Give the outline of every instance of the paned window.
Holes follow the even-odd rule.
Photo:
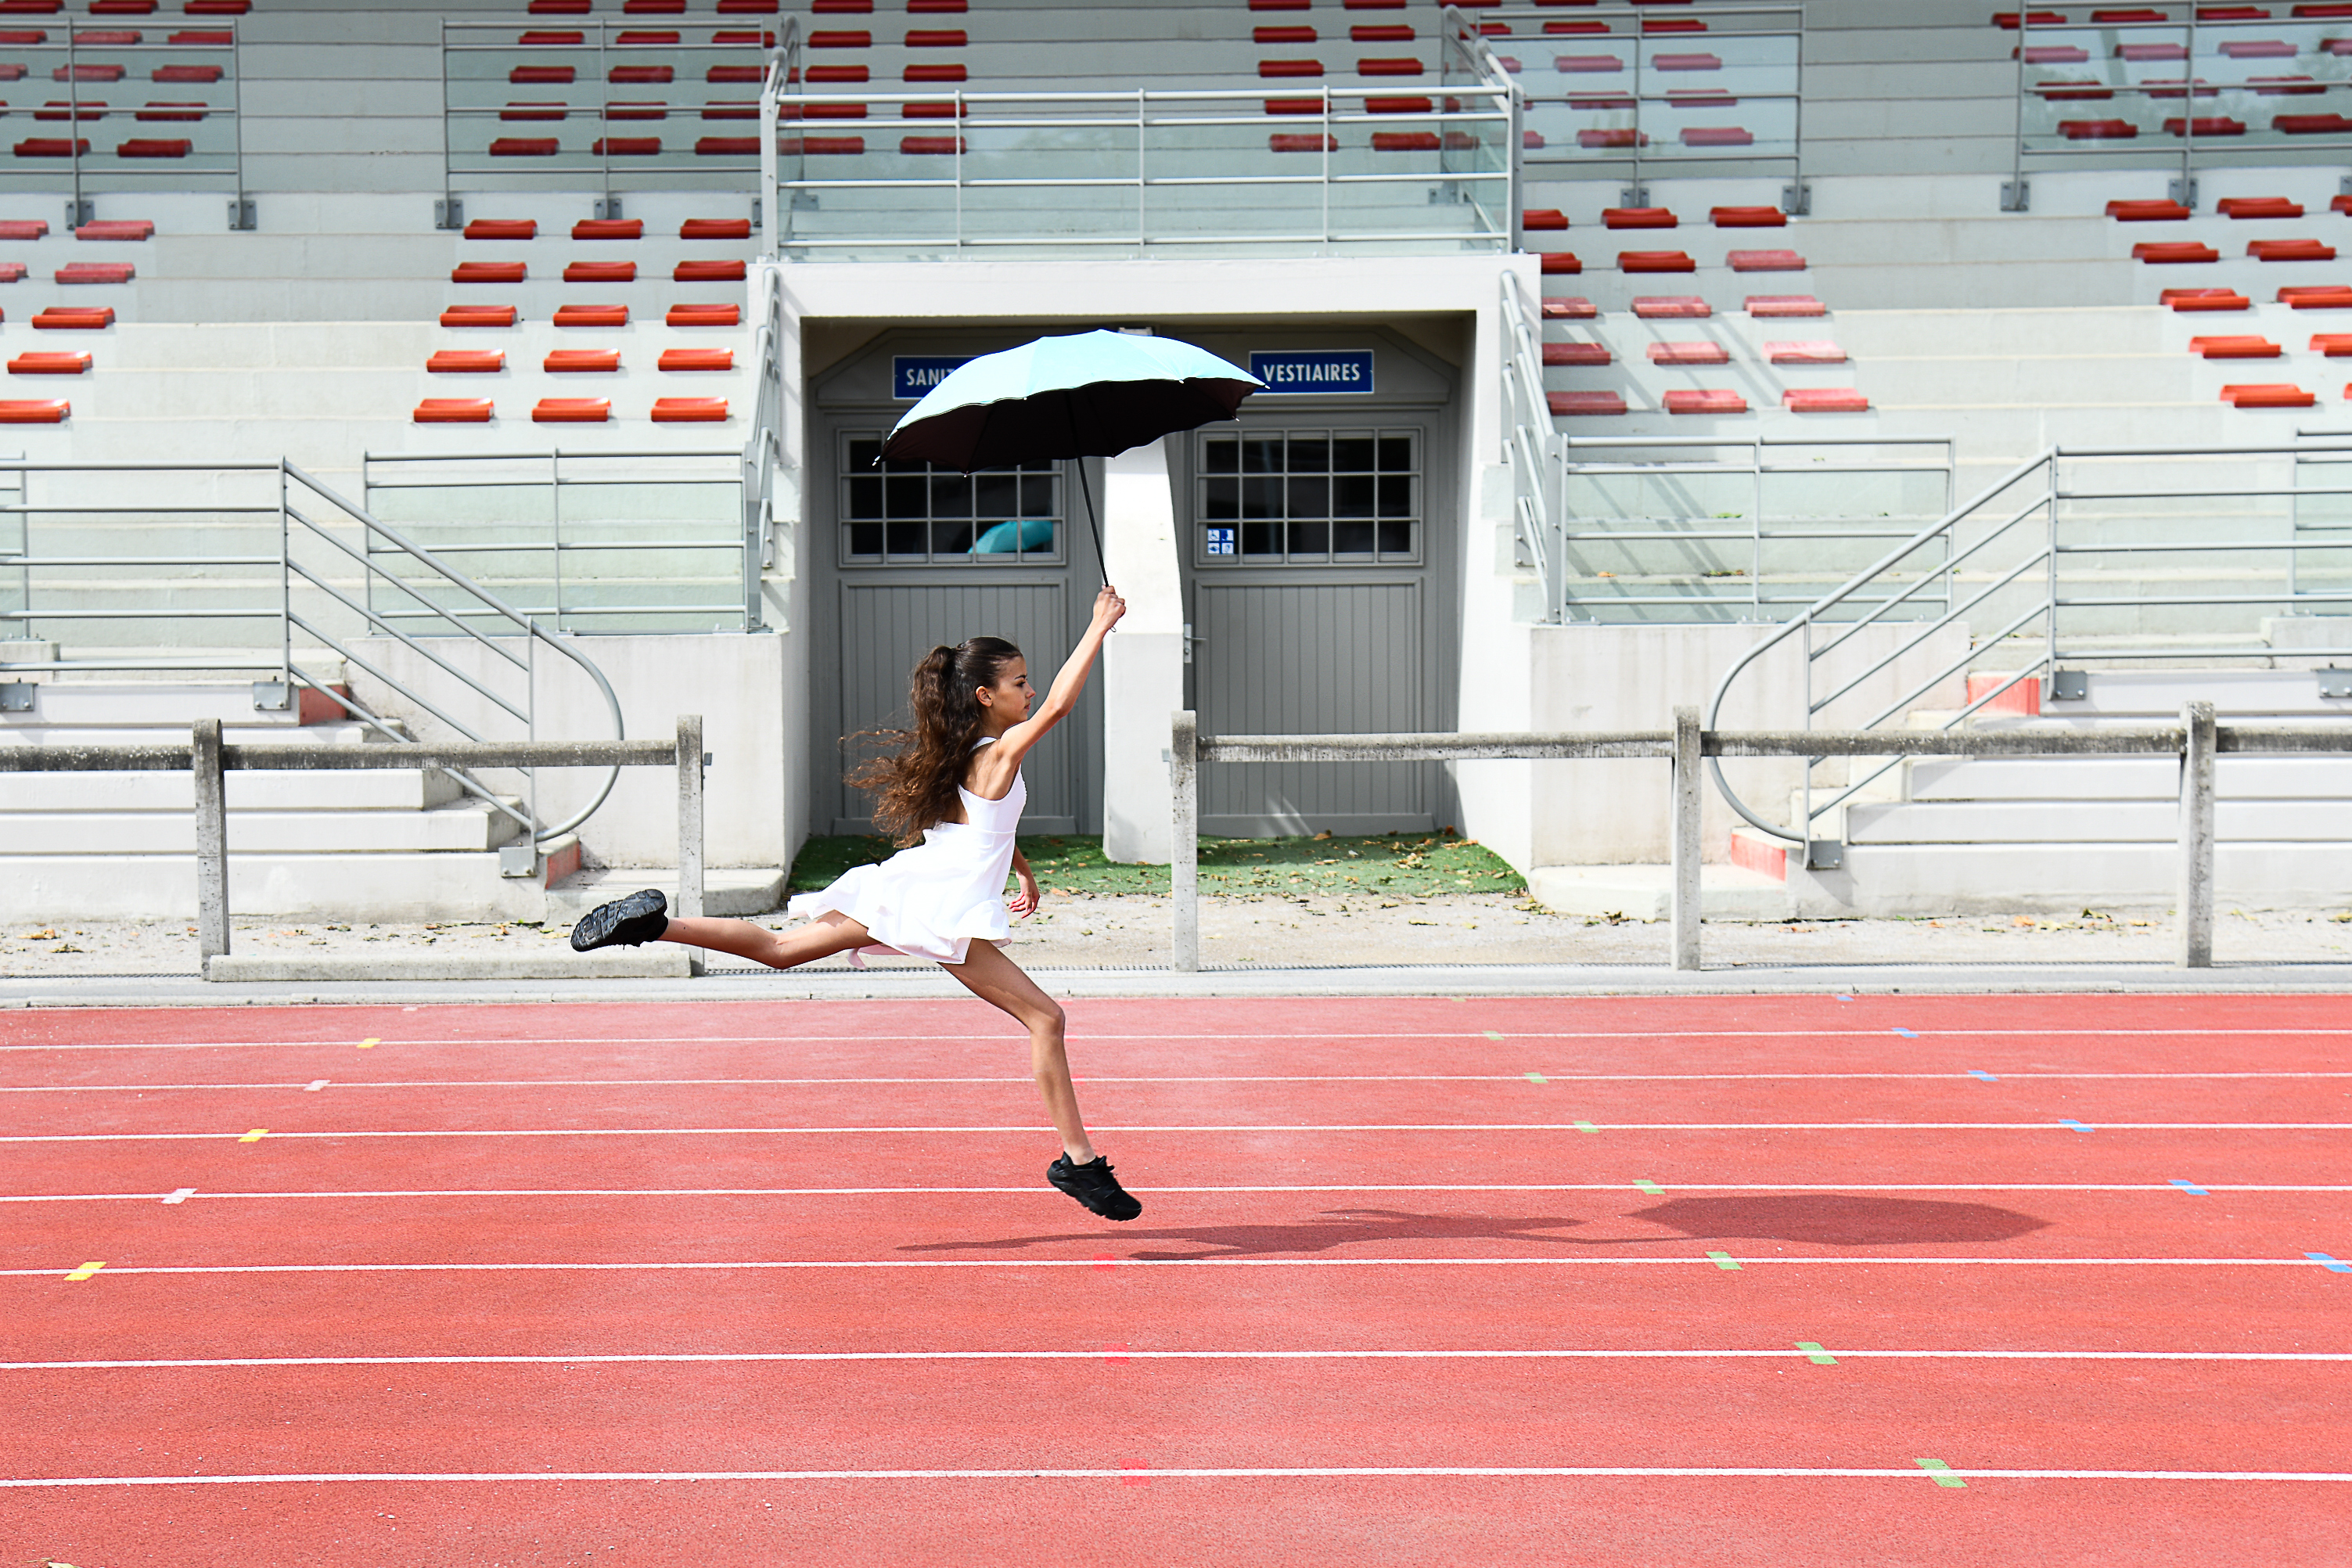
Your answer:
[[[1285,431],[1260,435],[1203,435],[1199,446],[1196,559],[1203,565],[1418,561],[1423,501],[1420,434],[1412,430],[1329,429]]]
[[[839,510],[841,561],[845,564],[1043,564],[1061,562],[1060,464],[1050,459],[966,474],[929,464],[892,462],[874,467],[883,438],[875,433],[854,433],[843,437]]]

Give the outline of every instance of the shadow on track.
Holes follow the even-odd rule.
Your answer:
[[[1331,1210],[1303,1223],[1183,1226],[1142,1230],[1097,1231],[908,1245],[898,1250],[913,1253],[1016,1251],[1061,1244],[1143,1241],[1186,1243],[1200,1250],[1136,1250],[1124,1255],[1140,1260],[1174,1260],[1325,1252],[1351,1246],[1430,1240],[1485,1240],[1538,1242],[1573,1247],[1614,1247],[1677,1239],[1660,1236],[1570,1237],[1542,1234],[1595,1223],[1568,1216],[1510,1217],[1350,1208]],[[2013,1240],[2050,1223],[2026,1215],[1981,1204],[1832,1194],[1799,1194],[1676,1199],[1622,1216],[1678,1233],[1678,1237],[1708,1239],[1767,1239],[1839,1247],[1981,1243]]]

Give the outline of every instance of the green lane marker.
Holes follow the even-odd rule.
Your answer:
[[[1795,1348],[1805,1352],[1810,1363],[1818,1365],[1837,1365],[1836,1358],[1826,1352],[1820,1343],[1812,1342],[1795,1342]]]
[[[1731,1258],[1727,1252],[1717,1250],[1708,1250],[1706,1255],[1720,1269],[1729,1271],[1739,1271],[1742,1266]]]
[[[1491,1041],[1500,1042],[1505,1037],[1500,1032],[1490,1029],[1484,1031],[1484,1036]]]
[[[1542,1075],[1537,1072],[1529,1071],[1524,1075],[1527,1080],[1537,1085],[1543,1085],[1548,1083],[1548,1079]]]
[[[1599,1131],[1597,1125],[1586,1121],[1578,1121],[1572,1124],[1580,1132],[1593,1133]]]
[[[1633,1184],[1640,1190],[1649,1194],[1657,1195],[1664,1194],[1664,1189],[1659,1184],[1648,1180],[1636,1180]]]
[[[1915,1459],[1915,1463],[1930,1473],[1939,1487],[1957,1489],[1964,1489],[1967,1483],[1958,1477],[1948,1473],[1949,1468],[1946,1463],[1938,1459],[1922,1458]]]

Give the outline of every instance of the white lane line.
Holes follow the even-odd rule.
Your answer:
[[[744,1189],[400,1189],[198,1192],[181,1188],[181,1195],[219,1200],[646,1197],[734,1197],[1003,1194],[1039,1195],[1043,1186],[1021,1185]],[[2170,1182],[2126,1184],[1731,1184],[1675,1181],[1665,1184],[1673,1193],[2047,1192],[2116,1193],[2173,1194],[2179,1191]],[[1654,1197],[1624,1182],[1580,1184],[1355,1184],[1138,1186],[1133,1191],[1154,1194],[1539,1193],[1595,1192]],[[158,1194],[142,1193],[0,1194],[0,1203],[152,1202]],[[2235,1184],[2209,1182],[2201,1184],[2209,1193],[2352,1193],[2352,1184]],[[166,1204],[181,1200],[165,1194]]]
[[[302,1274],[830,1270],[860,1269],[1095,1268],[1096,1258],[1009,1258],[979,1259],[905,1259],[386,1263],[109,1266],[106,1279],[127,1276]],[[1116,1259],[1118,1268],[1485,1268],[1605,1266],[1672,1266],[1720,1268],[1723,1261],[1710,1255],[1443,1258],[1265,1258],[1218,1256]],[[1724,1259],[1741,1266],[2133,1267],[2279,1267],[2327,1270],[2327,1263],[2308,1257],[2166,1258],[1860,1256],[1750,1256],[1724,1254]],[[0,1277],[58,1278],[66,1270],[51,1268],[0,1268]]]
[[[1800,1349],[1521,1349],[1160,1351],[1124,1349],[1118,1353],[1132,1361],[1349,1361],[1806,1360],[1823,1352],[1839,1360],[1979,1360],[2147,1362],[2352,1363],[2352,1352],[2174,1352],[2036,1350],[1845,1350],[1832,1346],[1817,1352]],[[730,1352],[276,1357],[102,1360],[0,1363],[0,1372],[106,1370],[172,1370],[405,1366],[538,1365],[982,1362],[1100,1362],[1105,1352],[1095,1350],[890,1352]]]
[[[782,1087],[961,1085],[1032,1088],[1027,1076],[998,1075],[975,1077],[868,1077],[649,1079],[591,1079],[508,1080],[341,1080],[339,1089],[732,1087]],[[1086,1081],[1100,1084],[1149,1084],[1456,1082],[1520,1084],[1523,1073],[1498,1074],[1086,1075]],[[1969,1071],[1924,1073],[1546,1074],[1552,1083],[1872,1080],[1968,1083],[1977,1081]],[[2352,1071],[2282,1071],[2126,1073],[2021,1072],[2005,1069],[1999,1075],[2002,1080],[2142,1080],[2329,1079],[2352,1078]],[[0,1093],[133,1093],[217,1090],[264,1091],[309,1088],[290,1081],[234,1083],[0,1085]]]
[[[1952,1466],[1930,1471],[1920,1468],[1425,1466],[1422,1467],[1150,1468],[1151,1479],[1867,1479],[1928,1482],[1939,1477],[1993,1479],[2352,1483],[2352,1472],[1985,1468]],[[1030,1468],[1013,1469],[907,1469],[729,1471],[322,1472],[274,1474],[159,1475],[0,1479],[0,1489],[215,1485],[566,1482],[998,1480],[1125,1479],[1139,1473],[1133,1469]]]
[[[1381,1132],[1527,1132],[1775,1131],[1869,1132],[1895,1131],[2348,1131],[2352,1122],[2150,1122],[2104,1121],[2084,1129],[2055,1121],[1981,1122],[1629,1123],[1565,1123],[1103,1124],[1088,1129],[1095,1133],[1150,1134]],[[1040,1125],[975,1125],[792,1127],[658,1127],[400,1130],[268,1131],[271,1140],[725,1136],[793,1136],[997,1134],[1035,1135],[1052,1131]],[[245,1134],[219,1131],[93,1133],[0,1136],[0,1144],[37,1144],[240,1139]]]
[[[971,1033],[911,1034],[882,1030],[824,1036],[782,1029],[771,1034],[726,1036],[630,1035],[605,1037],[528,1036],[524,1037],[381,1039],[378,1045],[397,1047],[468,1047],[775,1045],[788,1038],[794,1043],[971,1044]],[[2352,1027],[2289,1026],[2239,1028],[1931,1028],[1914,1026],[1914,1035],[1922,1039],[2030,1038],[2034,1039],[2158,1038],[2175,1042],[2205,1038],[2332,1038],[2352,1034]],[[1887,1026],[1853,1028],[1729,1029],[1509,1030],[1506,1040],[1567,1040],[1867,1039],[1892,1043]],[[110,1042],[0,1045],[0,1052],[352,1048],[357,1041],[346,1039]],[[1344,1029],[1283,1031],[1251,1028],[1252,1039],[1331,1042],[1370,1039],[1493,1044],[1482,1031],[1450,1028],[1389,1030]],[[1234,1038],[1232,1031],[1132,1033],[1081,1027],[1084,1038],[1102,1040],[1227,1042]]]

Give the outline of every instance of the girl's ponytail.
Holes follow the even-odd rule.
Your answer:
[[[971,749],[984,729],[985,713],[975,698],[978,689],[995,685],[1005,664],[1023,656],[1015,645],[994,637],[978,637],[956,647],[936,646],[919,661],[910,677],[909,701],[913,730],[867,732],[898,744],[897,753],[861,764],[847,776],[847,783],[877,795],[873,815],[876,826],[903,846],[917,842],[926,829],[946,819],[956,805],[956,790],[963,777]]]

